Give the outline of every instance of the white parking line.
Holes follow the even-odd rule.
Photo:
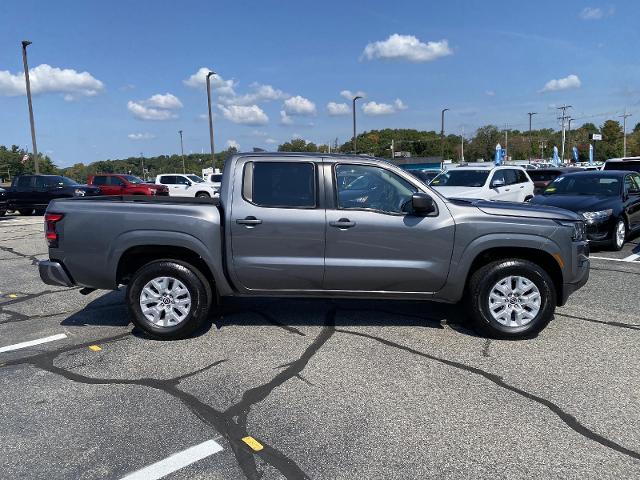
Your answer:
[[[614,258],[604,257],[595,256],[591,255],[589,258],[593,259],[602,260],[621,262],[630,263],[635,263],[639,258],[640,260],[640,255],[636,254],[627,257],[623,259],[618,259]]]
[[[211,455],[224,450],[218,443],[213,440],[208,440],[198,445],[194,446],[170,456],[165,459],[150,465],[142,469],[125,476],[120,480],[157,480],[169,474],[187,466]]]
[[[20,343],[6,346],[4,347],[0,347],[0,353],[16,350],[33,346],[62,339],[67,338],[67,334],[58,334],[51,336],[42,338],[35,340]]]

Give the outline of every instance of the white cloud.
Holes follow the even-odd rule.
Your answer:
[[[270,145],[279,143],[274,139],[270,138],[267,138],[265,141],[266,144],[270,144]]]
[[[235,148],[238,151],[240,151],[240,145],[237,141],[233,139],[229,139],[228,141],[227,139],[226,145],[227,149],[231,148]]]
[[[615,13],[615,8],[611,5],[606,11],[599,7],[586,7],[579,13],[579,17],[583,20],[599,20],[604,18],[613,16]]]
[[[266,132],[259,130],[253,130],[250,134],[256,137],[267,137],[268,134]]]
[[[378,59],[403,60],[416,63],[432,61],[445,56],[453,54],[453,52],[448,45],[448,41],[444,39],[436,42],[431,41],[426,43],[421,42],[416,36],[408,35],[392,34],[387,40],[370,43],[365,47],[362,56],[369,60]]]
[[[183,107],[183,105],[177,97],[170,93],[163,94],[155,94],[145,101],[145,105],[151,107],[165,109],[178,109]]]
[[[367,102],[362,105],[362,110],[365,115],[373,116],[388,115],[396,113],[401,110],[405,110],[408,108],[400,99],[396,99],[393,104],[378,103],[373,101]]]
[[[293,119],[287,115],[286,111],[282,110],[280,112],[280,123],[283,125],[290,125],[293,123]]]
[[[308,115],[314,115],[316,112],[316,107],[314,103],[308,99],[298,95],[290,98],[284,101],[283,107],[286,114],[291,115],[299,115],[303,116]]]
[[[223,113],[224,117],[233,122],[238,124],[258,126],[259,125],[264,125],[268,123],[269,119],[265,112],[261,108],[256,105],[245,106],[237,105],[232,105],[226,106],[222,105],[218,105],[218,107]]]
[[[283,99],[288,97],[288,95],[282,91],[270,85],[263,85],[258,83],[254,83],[250,85],[252,92],[242,95],[224,96],[220,96],[219,102],[225,105],[246,105],[257,104],[257,103]]]
[[[174,113],[169,110],[159,109],[145,106],[143,102],[128,101],[127,106],[128,110],[137,118],[143,120],[168,120],[178,117]]]
[[[60,93],[67,94],[66,100],[74,99],[78,96],[92,96],[96,95],[104,90],[104,84],[87,72],[78,72],[72,69],[62,69],[45,64],[41,64],[29,70],[31,90],[33,95],[48,93]],[[17,96],[26,94],[24,73],[13,74],[8,71],[0,71],[0,95],[7,96]]]
[[[330,116],[336,116],[347,115],[352,111],[346,103],[329,102],[326,107],[327,111]]]
[[[156,94],[145,100],[133,101],[128,101],[127,106],[128,110],[137,118],[143,120],[167,120],[177,118],[177,115],[171,111],[183,107],[181,101],[175,96],[170,93],[164,94]]]
[[[492,90],[487,90],[486,92],[485,90],[485,95],[490,96],[491,96],[491,97],[496,95],[496,92]]]
[[[354,92],[349,90],[342,90],[340,93],[341,96],[346,99],[351,101],[354,97],[359,96],[364,98],[366,96],[365,92],[361,91]]]
[[[228,97],[234,97],[236,94],[234,88],[237,84],[232,80],[226,80],[220,75],[217,74],[210,77],[210,81],[212,88],[218,95]],[[202,67],[187,79],[183,80],[184,84],[192,88],[206,88],[206,74],[212,70],[206,67]]]
[[[547,82],[541,91],[541,93],[564,90],[580,88],[581,86],[581,81],[577,75],[571,74],[564,78],[558,79],[553,79]]]
[[[155,134],[148,133],[144,132],[146,133],[131,133],[127,135],[128,138],[132,140],[146,140],[155,138]]]

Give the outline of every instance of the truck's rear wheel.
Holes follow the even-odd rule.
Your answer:
[[[481,333],[493,338],[512,339],[529,338],[542,330],[552,318],[556,305],[556,294],[553,282],[545,270],[531,262],[519,259],[494,261],[475,271],[469,282],[467,304],[475,326]]]
[[[206,192],[198,192],[196,195],[197,198],[210,198],[210,195]]]
[[[134,324],[150,336],[160,339],[178,339],[187,337],[200,327],[207,318],[212,297],[211,289],[202,273],[191,265],[184,262],[171,260],[159,260],[147,264],[133,274],[127,289],[127,302]]]

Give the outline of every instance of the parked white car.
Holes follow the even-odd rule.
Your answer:
[[[492,166],[482,167],[474,166],[472,167],[460,167],[447,170],[439,175],[431,181],[430,186],[447,198],[467,198],[518,202],[524,202],[534,197],[534,184],[523,168],[514,166]]]
[[[218,196],[218,190],[211,184],[206,182],[200,177],[194,174],[188,174],[170,173],[170,174],[157,175],[155,183],[164,185],[168,187],[170,196],[179,197],[211,197]]]
[[[219,194],[219,192],[221,187],[222,173],[211,173],[203,176],[205,181],[209,183],[210,184],[212,184]]]

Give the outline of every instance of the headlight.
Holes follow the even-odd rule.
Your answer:
[[[586,229],[585,222],[579,221],[560,221],[559,224],[572,229],[572,241],[577,242],[586,241]]]
[[[158,193],[157,189],[152,189],[150,191],[152,196],[153,195],[157,195],[157,191]]]
[[[587,223],[590,224],[601,222],[609,218],[612,214],[612,209],[607,209],[607,210],[588,212],[583,212],[582,215]]]
[[[79,189],[75,189],[74,192],[74,196],[85,196],[86,192],[83,190]]]

